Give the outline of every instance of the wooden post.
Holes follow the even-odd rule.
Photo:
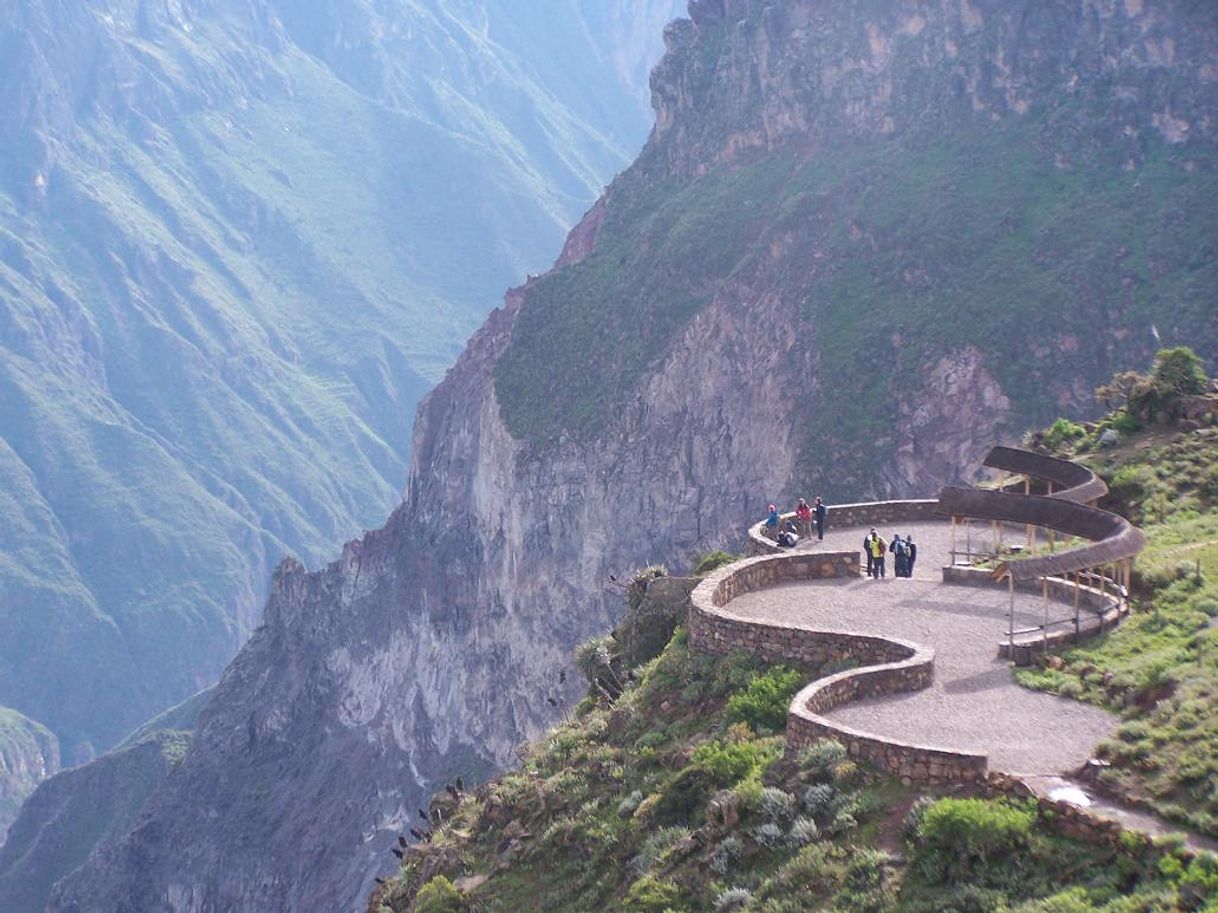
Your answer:
[[[1048,592],[1048,575],[1042,577],[1043,620],[1042,631],[1042,652],[1047,656],[1048,648],[1049,607]]]
[[[1080,634],[1081,627],[1080,620],[1080,585],[1079,574],[1076,570],[1074,573],[1074,592],[1073,596],[1074,606],[1074,622],[1076,637]]]
[[[1014,661],[1014,607],[1015,603],[1014,582],[1013,575],[1008,568],[1007,574],[1009,598],[1008,629],[1009,657]]]
[[[1026,527],[1026,548],[1029,553],[1031,552],[1033,544],[1033,527],[1030,523],[1025,525]],[[1030,477],[1025,477],[1025,495],[1030,495]]]
[[[1102,609],[1103,603],[1101,598],[1101,610],[1099,614],[1099,633],[1103,634],[1105,630],[1104,614]],[[1093,577],[1093,569],[1089,568],[1088,571],[1089,577]]]

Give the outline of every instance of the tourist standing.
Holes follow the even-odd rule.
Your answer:
[[[912,534],[907,534],[905,541],[908,549],[907,566],[907,577],[912,577],[916,560],[917,551],[917,547],[912,538]]]
[[[872,577],[877,578],[886,578],[886,555],[888,542],[881,537],[874,528],[870,533],[868,545],[872,556]]]
[[[865,536],[863,541],[862,550],[866,558],[866,572],[868,577],[874,576],[874,561],[871,546],[872,537],[877,536],[877,530],[873,528]]]
[[[811,534],[811,528],[813,513],[805,498],[800,498],[795,512],[799,525],[799,534],[804,538],[809,538]]]
[[[899,534],[896,534],[889,547],[889,551],[894,555],[894,576],[901,578],[908,577],[908,548],[906,543]]]
[[[817,532],[817,536],[818,540],[823,540],[826,515],[827,511],[826,507],[821,496],[816,496],[812,512]]]

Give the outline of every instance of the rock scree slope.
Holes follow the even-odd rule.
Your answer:
[[[546,702],[573,647],[617,612],[603,579],[654,559],[682,563],[692,550],[729,540],[762,503],[821,483],[829,501],[920,491],[970,475],[995,437],[1042,413],[1075,408],[1113,367],[1144,362],[1153,319],[1161,332],[1213,340],[1213,213],[1185,204],[1213,187],[1216,24],[1205,6],[1187,2],[838,4],[700,0],[666,35],[669,52],[651,80],[658,121],[647,148],[573,231],[554,271],[508,294],[416,416],[407,499],[384,528],[346,546],[339,561],[312,575],[290,560],[277,571],[263,624],[225,673],[188,753],[124,838],[104,847],[53,892],[52,911],[327,911],[357,902],[422,795],[452,771],[466,775],[512,763],[514,746],[548,721]]]

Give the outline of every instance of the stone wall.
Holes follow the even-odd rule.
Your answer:
[[[856,527],[884,526],[900,522],[942,521],[943,517],[934,512],[939,501],[933,499],[853,503],[829,506],[826,518],[826,530]],[[782,554],[788,551],[763,535],[764,520],[748,530],[748,549],[750,555]],[[782,523],[795,519],[795,514],[791,512],[779,515]]]
[[[725,567],[706,578],[691,594],[689,641],[691,648],[716,655],[741,650],[773,660],[818,667],[847,664],[855,667],[809,683],[794,699],[788,712],[787,737],[788,750],[795,751],[823,737],[840,741],[852,757],[912,782],[956,782],[976,780],[986,774],[987,757],[874,737],[833,722],[822,715],[851,700],[923,689],[933,682],[933,651],[909,642],[858,633],[819,631],[797,625],[762,622],[732,614],[729,603],[742,594],[786,582],[859,576],[859,555],[855,552],[822,552],[808,551],[750,558]]]

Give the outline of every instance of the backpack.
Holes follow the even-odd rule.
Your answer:
[[[894,544],[894,551],[896,555],[903,557],[908,557],[908,548],[907,543],[903,540],[898,539]]]

